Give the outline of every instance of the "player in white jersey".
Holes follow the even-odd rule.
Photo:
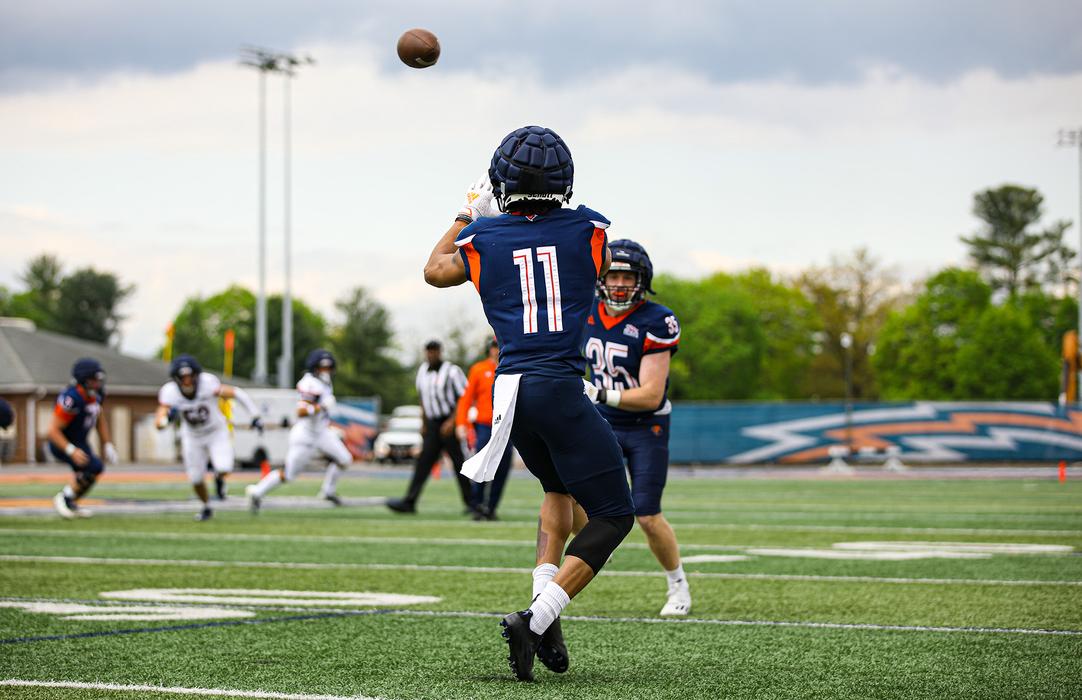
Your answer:
[[[245,488],[252,514],[257,513],[266,494],[281,483],[295,479],[317,453],[328,459],[329,463],[321,491],[322,496],[336,505],[342,505],[336,490],[337,479],[342,469],[352,462],[352,455],[339,437],[330,427],[330,414],[336,403],[333,393],[332,379],[336,366],[335,359],[329,351],[319,349],[311,351],[306,359],[306,372],[296,385],[300,396],[297,407],[298,419],[290,430],[289,445],[284,468],[271,471],[257,484]]]
[[[263,426],[258,409],[247,393],[238,387],[222,384],[217,377],[203,371],[199,363],[190,355],[183,354],[176,357],[170,365],[171,381],[162,386],[158,396],[159,406],[156,416],[156,425],[161,430],[169,425],[171,411],[179,414],[182,425],[181,436],[183,460],[188,477],[203,505],[202,511],[196,516],[197,520],[208,520],[212,514],[209,504],[209,493],[204,481],[208,461],[216,475],[232,472],[234,464],[234,452],[228,429],[228,422],[219,405],[219,398],[236,398],[252,418],[251,427],[262,432]]]

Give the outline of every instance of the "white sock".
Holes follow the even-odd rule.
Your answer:
[[[338,478],[341,472],[341,468],[337,463],[331,462],[327,468],[321,491],[323,496],[336,495],[336,487]]]
[[[261,498],[265,496],[267,492],[274,488],[282,482],[280,470],[274,469],[261,479],[261,480],[256,486],[253,492],[257,498]]]
[[[65,485],[62,492],[67,498],[72,499],[76,498],[74,491],[70,485]]]
[[[687,586],[686,574],[681,563],[677,568],[671,571],[666,571],[666,574],[670,587],[675,587],[679,585]]]
[[[547,583],[553,579],[559,569],[556,565],[549,563],[544,563],[537,566],[533,571],[533,583],[532,598],[536,598],[545,587]]]
[[[529,608],[532,614],[530,622],[530,629],[536,634],[543,634],[552,623],[559,616],[570,600],[566,592],[557,584],[553,581],[549,581],[538,595]]]

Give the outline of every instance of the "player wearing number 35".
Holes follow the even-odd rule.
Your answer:
[[[171,412],[178,414],[182,423],[181,434],[182,455],[187,475],[203,505],[201,512],[196,516],[196,520],[208,520],[211,516],[208,491],[204,481],[208,461],[217,475],[231,472],[234,465],[234,453],[229,433],[227,420],[221,410],[218,398],[236,398],[251,417],[251,428],[262,431],[263,425],[256,406],[247,393],[237,387],[222,384],[218,378],[204,371],[198,361],[190,355],[177,355],[170,365],[171,380],[160,389],[158,397],[159,405],[156,416],[156,426],[161,430],[169,425]]]
[[[509,438],[544,490],[533,586],[534,600],[527,610],[508,614],[501,623],[510,648],[509,662],[518,680],[533,680],[534,656],[553,672],[566,672],[569,662],[558,617],[566,604],[592,580],[634,524],[634,506],[624,471],[623,454],[611,427],[585,392],[583,346],[586,319],[593,309],[596,280],[608,270],[610,257],[606,241],[607,218],[585,207],[565,208],[572,195],[573,164],[569,149],[558,135],[546,128],[529,125],[506,136],[493,155],[489,171],[469,191],[454,223],[437,243],[425,268],[425,281],[439,288],[470,281],[475,285],[500,348],[494,388],[492,436],[484,449],[465,463],[462,472],[478,483],[492,479]],[[590,519],[564,552],[562,547],[572,529],[572,502],[579,502]]]

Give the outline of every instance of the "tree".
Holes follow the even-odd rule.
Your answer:
[[[911,305],[890,315],[880,332],[873,364],[880,386],[882,398],[892,400],[941,400],[964,398],[959,388],[958,354],[969,341],[984,311],[991,306],[992,289],[975,271],[947,268],[927,280],[921,293]]]
[[[236,335],[234,374],[250,378],[255,368],[255,295],[248,290],[238,286],[232,286],[222,292],[207,298],[196,297],[186,300],[174,321],[173,354],[186,353],[192,354],[208,369],[222,370],[224,362],[224,338],[226,330],[233,329]],[[326,322],[320,314],[312,309],[302,300],[294,298],[292,304],[294,353],[291,383],[303,372],[304,359],[308,352],[326,344]],[[281,354],[281,324],[282,296],[272,294],[267,301],[268,351],[268,371],[276,375],[276,360]]]
[[[113,273],[102,273],[90,268],[83,268],[63,278],[59,286],[58,302],[54,313],[55,325],[60,332],[101,343],[119,342],[119,324],[124,319],[119,310],[121,305],[134,291],[134,285],[123,286]]]
[[[1012,297],[1021,290],[1050,285],[1064,288],[1074,279],[1071,262],[1077,254],[1063,243],[1063,236],[1071,223],[1064,221],[1057,221],[1045,230],[1034,230],[1043,213],[1043,197],[1037,190],[1014,185],[1004,185],[997,188],[982,191],[974,195],[973,214],[985,224],[973,235],[960,237],[969,248],[969,255],[994,288],[1004,290]]]
[[[39,328],[61,332],[56,321],[56,312],[58,307],[60,285],[63,278],[61,263],[57,257],[49,254],[42,254],[30,260],[20,278],[26,288],[22,292],[12,295],[8,303],[8,311],[11,315],[31,319]]]
[[[688,281],[661,274],[654,282],[653,287],[659,290],[658,301],[673,309],[682,324],[680,350],[673,358],[670,370],[672,399],[711,400],[753,398],[759,388],[767,342],[757,315],[753,297],[733,283],[732,277],[724,273],[718,273],[702,280]]]
[[[904,297],[896,272],[883,266],[865,248],[856,251],[848,258],[835,258],[827,268],[811,268],[799,277],[797,283],[816,311],[820,328],[819,351],[811,361],[804,390],[809,396],[838,398],[846,396],[845,369],[847,352],[851,353],[852,370],[851,379],[853,399],[878,397],[878,389],[873,365],[870,361],[881,328],[890,313],[901,304]],[[842,336],[848,333],[852,342],[848,351],[843,347]]]
[[[1059,355],[1046,345],[1023,309],[1012,303],[1000,306],[989,306],[982,313],[972,328],[972,333],[957,354],[957,398],[984,400],[1055,400],[1059,387]]]
[[[412,373],[389,353],[393,348],[393,334],[389,313],[365,288],[357,287],[336,302],[335,306],[341,320],[332,330],[329,336],[330,345],[337,358],[338,368],[335,384],[336,391],[343,394],[364,396],[379,395],[386,407],[408,403],[412,398]]]

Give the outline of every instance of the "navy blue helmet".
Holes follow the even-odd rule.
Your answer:
[[[599,278],[597,286],[598,295],[606,305],[617,311],[625,311],[641,301],[646,292],[654,293],[651,287],[653,274],[652,263],[646,250],[639,244],[628,239],[620,239],[609,243],[609,248],[612,260],[609,271],[632,271],[636,276],[637,280],[634,287],[625,287],[607,286],[604,281],[604,277]]]
[[[506,204],[525,199],[536,200],[552,200],[562,204],[568,202],[572,195],[574,167],[570,151],[562,139],[552,130],[538,126],[527,126],[515,130],[506,136],[493,154],[489,170],[489,176],[497,202],[502,210],[506,211]]]
[[[14,419],[14,411],[8,402],[3,399],[0,399],[0,429],[5,429],[11,425]]]
[[[308,354],[305,363],[305,369],[310,373],[315,374],[322,370],[336,370],[336,362],[332,353],[324,349],[315,349]]]
[[[81,385],[85,385],[87,381],[94,379],[105,380],[105,373],[103,367],[96,359],[90,358],[81,358],[73,365],[71,373],[74,380]]]
[[[184,394],[189,396],[194,393],[198,384],[198,378],[203,369],[199,363],[193,356],[186,354],[181,354],[172,360],[169,370],[170,375]],[[188,376],[192,376],[191,391],[186,391],[181,380]]]

